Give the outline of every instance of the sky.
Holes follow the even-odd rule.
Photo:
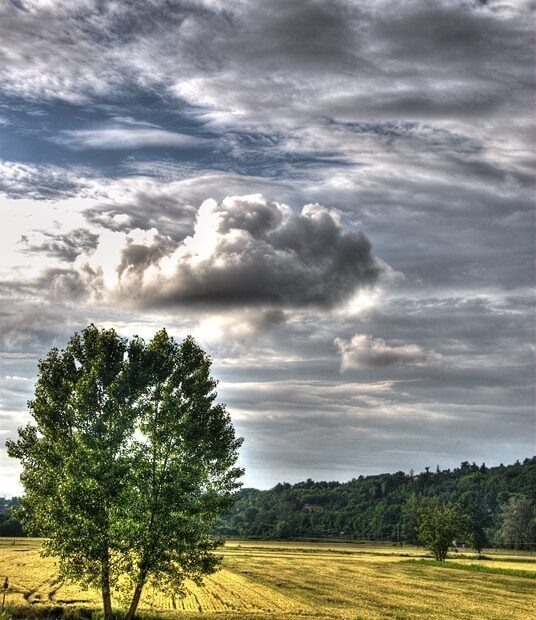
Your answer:
[[[30,420],[25,403],[32,397],[39,359],[89,323],[149,339],[163,325],[178,340],[191,333],[212,358],[220,401],[226,402],[238,433],[245,439],[241,454],[245,485],[266,489],[280,481],[341,480],[374,473],[456,467],[461,461],[504,464],[536,454],[534,372],[534,2],[526,0],[147,0],[0,0],[0,495],[20,493],[18,464],[7,457],[3,443]]]

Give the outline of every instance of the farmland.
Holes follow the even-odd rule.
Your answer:
[[[486,559],[478,559],[470,554],[459,555],[440,565],[426,557],[421,549],[389,546],[376,547],[345,544],[258,542],[232,542],[226,544],[222,570],[206,579],[204,588],[189,582],[185,598],[173,598],[157,590],[148,588],[140,606],[140,613],[160,613],[165,617],[188,617],[232,620],[249,616],[256,619],[339,618],[379,619],[384,618],[527,619],[536,607],[536,556],[486,553]],[[40,558],[41,541],[26,539],[0,539],[0,576],[9,576],[11,586],[6,601],[8,605],[35,610],[49,606],[99,608],[99,594],[60,581],[53,558]]]

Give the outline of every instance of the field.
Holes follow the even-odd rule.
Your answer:
[[[223,569],[207,579],[204,588],[189,584],[187,597],[174,600],[155,590],[148,590],[140,606],[140,612],[162,613],[162,617],[232,620],[249,617],[256,620],[295,620],[303,618],[394,619],[417,618],[499,620],[536,618],[536,556],[486,553],[486,559],[478,559],[469,554],[449,559],[443,566],[426,557],[421,549],[319,543],[233,542],[225,546]],[[53,559],[40,557],[40,540],[0,539],[0,577],[8,576],[11,586],[6,599],[7,605],[34,611],[47,606],[98,608],[100,603],[97,593],[83,590],[72,584],[63,583],[58,576]]]

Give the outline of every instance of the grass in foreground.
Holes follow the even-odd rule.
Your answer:
[[[175,600],[156,590],[147,590],[140,607],[140,618],[183,618],[205,620],[236,620],[249,617],[255,620],[292,620],[318,618],[365,620],[427,618],[434,619],[485,620],[524,619],[530,617],[536,607],[536,561],[529,557],[510,558],[504,566],[504,558],[492,554],[483,559],[468,555],[441,563],[425,558],[422,550],[313,543],[255,543],[229,543],[224,552],[223,569],[207,579],[203,589],[189,583],[186,598]],[[0,545],[0,576],[8,575],[12,586],[7,599],[14,618],[91,618],[100,605],[99,594],[59,581],[53,559],[39,557],[40,541],[19,540],[13,545]]]

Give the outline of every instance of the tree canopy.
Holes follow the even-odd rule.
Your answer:
[[[232,505],[242,472],[236,465],[241,439],[236,437],[230,417],[223,404],[216,404],[216,382],[210,375],[211,360],[190,337],[178,344],[162,329],[147,343],[137,336],[129,341],[110,329],[100,329],[92,325],[72,337],[64,350],[53,349],[39,363],[35,396],[28,406],[34,422],[19,430],[18,442],[8,442],[8,453],[22,461],[25,494],[21,501],[21,516],[26,529],[47,536],[46,553],[59,558],[61,575],[101,589],[105,619],[112,616],[112,590],[121,591],[130,601],[126,618],[133,618],[145,583],[152,581],[177,594],[187,577],[200,582],[203,575],[216,570],[219,559],[213,552],[222,542],[212,535],[217,517]]]
[[[520,495],[513,495],[506,504],[502,507],[501,514],[502,520],[500,534],[503,543],[518,548],[526,548],[536,540],[536,505],[527,497]]]
[[[536,456],[511,465],[491,467],[463,462],[458,468],[416,473],[400,472],[357,477],[347,482],[306,480],[295,484],[280,483],[269,490],[241,489],[239,499],[220,521],[218,527],[221,534],[257,538],[330,538],[397,541],[414,544],[418,542],[417,534],[421,509],[434,502],[457,505],[460,511],[470,518],[466,542],[478,550],[483,545],[512,544],[513,538],[501,536],[501,527],[504,515],[502,509],[513,496],[525,497],[532,506],[536,506]],[[518,542],[524,549],[535,548],[533,536],[530,542]]]
[[[466,536],[468,528],[467,519],[463,517],[455,506],[451,505],[442,506],[438,505],[432,505],[423,509],[420,514],[418,530],[419,541],[432,552],[436,560],[443,561],[446,559],[449,546],[453,545],[456,538],[461,538]]]

